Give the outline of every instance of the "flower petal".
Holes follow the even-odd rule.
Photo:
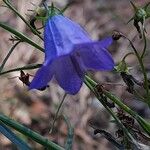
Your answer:
[[[89,42],[91,41],[90,37],[88,35],[82,27],[76,23],[72,21],[68,18],[64,16],[60,15],[56,15],[48,19],[45,25],[44,32],[44,38],[45,56],[45,61],[50,61],[54,58],[68,54],[71,52],[72,52],[74,44]]]
[[[99,44],[99,46],[106,48],[107,48],[111,45],[113,41],[112,37],[107,37],[98,42]]]
[[[55,66],[55,77],[58,82],[58,83],[67,93],[71,94],[75,94],[79,91],[83,81],[84,74],[82,73],[80,68],[76,68],[80,66],[74,64],[75,62],[71,60],[70,56],[64,56],[66,57],[61,57],[56,61]]]
[[[98,42],[92,42],[83,44],[79,44],[75,46],[76,51],[73,53],[78,53],[79,57],[81,57],[84,64],[87,70],[112,70],[114,66],[114,62],[111,55],[107,50],[108,49],[104,48],[108,46],[106,45],[105,41],[102,41]]]
[[[50,64],[43,64],[43,65],[36,73],[36,74],[29,87],[29,90],[34,89],[40,89],[46,86],[47,86],[48,82],[52,79],[53,73],[53,71],[52,64],[48,65]]]

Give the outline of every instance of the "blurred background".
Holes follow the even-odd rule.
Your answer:
[[[49,131],[59,104],[65,92],[58,86],[54,80],[50,82],[50,87],[43,91],[28,91],[26,86],[18,79],[20,72],[14,72],[1,76],[0,77],[0,112],[1,112],[16,120],[35,131],[55,142],[63,146],[65,142],[67,134],[67,127],[61,116],[56,122],[52,133],[50,135]],[[133,41],[138,50],[142,50],[142,41],[140,40],[137,32],[133,25],[133,22],[127,23],[129,19],[133,16],[133,10],[129,0],[81,0],[55,0],[54,3],[58,8],[64,8],[69,3],[70,5],[64,14],[70,18],[83,26],[94,40],[99,40],[104,37],[112,35],[114,30],[118,30],[122,32]],[[116,150],[103,136],[93,134],[94,128],[98,128],[106,130],[115,136],[117,129],[114,123],[110,122],[112,119],[103,107],[84,84],[78,94],[74,96],[68,95],[67,96],[63,105],[61,108],[59,115],[64,115],[68,117],[71,124],[75,129],[73,146],[73,150]],[[90,72],[91,76],[97,81],[101,83],[109,82],[117,84],[122,84],[122,86],[118,86],[113,84],[108,86],[108,89],[119,97],[133,109],[145,118],[150,119],[150,111],[146,105],[127,92],[123,82],[119,74],[112,72]],[[5,66],[3,70],[6,70],[22,66],[33,63],[43,63],[44,54],[26,43],[21,43],[16,47]],[[39,39],[32,34],[21,19],[5,7],[0,7],[0,21],[9,24],[19,31],[24,33],[42,46],[44,45]],[[40,1],[41,0],[16,0],[12,1],[17,10],[29,21],[33,15],[33,12],[27,10],[34,10]],[[110,53],[112,54],[116,64],[123,58],[125,54],[132,51],[127,40],[121,39],[109,48]],[[0,29],[0,63],[3,61],[13,43],[9,39],[11,38],[11,34],[1,28]],[[131,55],[126,58],[128,64],[131,69],[131,73],[137,79],[142,80],[143,78],[136,59],[134,55]],[[0,133],[0,150],[9,150],[16,149],[12,143]],[[26,140],[33,146],[33,149],[40,150],[44,149],[42,146],[24,137],[22,137]],[[149,73],[150,70],[149,52],[147,52],[145,60],[146,68]],[[147,36],[148,41],[150,41],[150,25],[148,25],[150,22],[146,21]],[[144,4],[150,0],[135,0],[133,2],[140,6]],[[36,70],[26,71],[24,72],[34,75]],[[0,5],[4,5],[1,0]],[[148,42],[148,47],[150,47],[150,42]],[[142,93],[141,89],[136,88]],[[48,1],[49,5],[52,1]],[[29,80],[33,80],[31,76]]]

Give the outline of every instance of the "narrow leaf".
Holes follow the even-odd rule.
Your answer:
[[[44,146],[47,148],[54,150],[63,150],[65,149],[60,146],[47,139],[36,132],[33,131],[19,123],[14,120],[13,120],[6,116],[1,113],[0,114],[0,121],[9,126],[13,128],[24,135],[31,138],[31,139]]]
[[[21,150],[31,150],[31,148],[21,139],[16,135],[5,125],[1,122],[0,123],[0,133],[1,133],[5,136],[13,143]]]

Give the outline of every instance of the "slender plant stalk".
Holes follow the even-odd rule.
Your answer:
[[[8,59],[12,53],[13,51],[16,47],[21,41],[19,41],[13,45],[10,49],[7,55],[3,61],[1,66],[0,67],[0,74],[3,69]]]
[[[44,146],[47,148],[55,150],[63,150],[65,149],[56,144],[50,141],[39,134],[22,125],[15,121],[2,114],[0,114],[0,121],[1,121],[5,124],[13,128],[19,132],[31,138],[31,139]]]
[[[43,39],[37,30],[34,29],[26,20],[15,8],[16,7],[13,7],[9,0],[3,0],[3,1],[7,6],[9,9],[10,9],[23,20],[26,25],[31,29],[32,33],[33,33],[38,36],[42,41]]]
[[[149,106],[150,108],[150,94],[148,80],[145,68],[143,62],[143,61],[140,55],[137,51],[132,42],[133,41],[131,41],[127,38],[125,37],[129,42],[131,46],[135,53],[135,55],[136,55],[140,65],[144,78],[144,84],[146,89],[147,101],[146,102]],[[146,44],[144,47],[143,57],[146,50]]]
[[[146,133],[150,136],[150,123],[149,123],[140,116],[134,111],[128,107],[128,106],[123,103],[122,102],[119,98],[107,91],[103,89],[103,91],[102,91],[104,95],[116,104],[122,109],[129,114],[134,118],[135,118],[140,125]],[[92,88],[89,88],[93,91],[94,91],[94,87],[98,84],[88,76],[86,74],[85,78],[85,82],[88,82]]]
[[[69,120],[66,116],[63,115],[63,117],[67,125],[68,131],[67,137],[65,145],[65,150],[72,150],[73,141],[74,133],[74,128],[71,124]]]
[[[22,40],[20,41],[23,41],[29,44],[43,52],[44,52],[44,49],[34,42],[29,38],[25,35],[23,33],[19,32],[13,28],[9,26],[4,23],[0,22],[0,27],[1,27],[6,30],[18,37],[20,39]]]
[[[134,53],[132,52],[127,53],[123,58],[122,61],[126,61],[124,60],[130,55],[134,55]]]
[[[145,55],[147,46],[147,42],[144,30],[143,33],[144,46],[141,56],[141,59],[143,59]]]
[[[137,120],[137,121],[146,133],[150,136],[150,123],[149,123],[140,116],[134,111],[131,109],[126,105],[122,103],[120,99],[109,92],[105,90],[103,90],[104,95],[114,102],[116,104],[121,108],[128,113]]]
[[[139,147],[137,142],[136,141],[126,128],[121,122],[117,116],[115,114],[105,103],[100,97],[99,98],[95,92],[93,85],[90,84],[92,83],[88,82],[90,81],[85,79],[84,83],[87,85],[90,90],[94,92],[95,95],[99,101],[105,108],[110,115],[114,118],[116,122],[120,127],[123,131],[126,136],[127,138],[128,136],[128,140],[129,138],[137,149]]]
[[[66,93],[65,93],[58,107],[53,121],[52,126],[50,129],[49,133],[52,133],[54,126],[55,123],[58,117],[58,116],[60,109],[61,108],[64,101],[67,95]]]
[[[133,117],[136,117],[137,115],[137,113],[133,111],[127,106],[123,103],[122,102],[121,100],[109,92],[103,89],[103,94],[111,100],[121,108],[128,113]],[[92,87],[94,87],[98,84],[88,76],[85,76],[85,80],[86,80],[90,83]],[[94,88],[93,89],[94,91]]]
[[[43,65],[41,64],[31,64],[29,65],[28,65],[21,67],[16,68],[5,71],[0,73],[0,76],[8,73],[22,70],[30,70],[39,68]]]

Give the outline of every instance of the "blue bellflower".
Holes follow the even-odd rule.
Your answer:
[[[54,76],[58,83],[67,93],[71,94],[75,94],[79,91],[84,79],[85,73],[89,70],[112,70],[114,66],[114,62],[111,56],[107,50],[108,47],[113,41],[112,37],[108,37],[100,41],[92,41],[91,39],[84,29],[79,25],[68,18],[62,15],[56,15],[49,18],[45,24],[44,33],[45,60],[41,68],[37,72],[28,89],[40,89],[43,87],[45,87],[52,78]]]

